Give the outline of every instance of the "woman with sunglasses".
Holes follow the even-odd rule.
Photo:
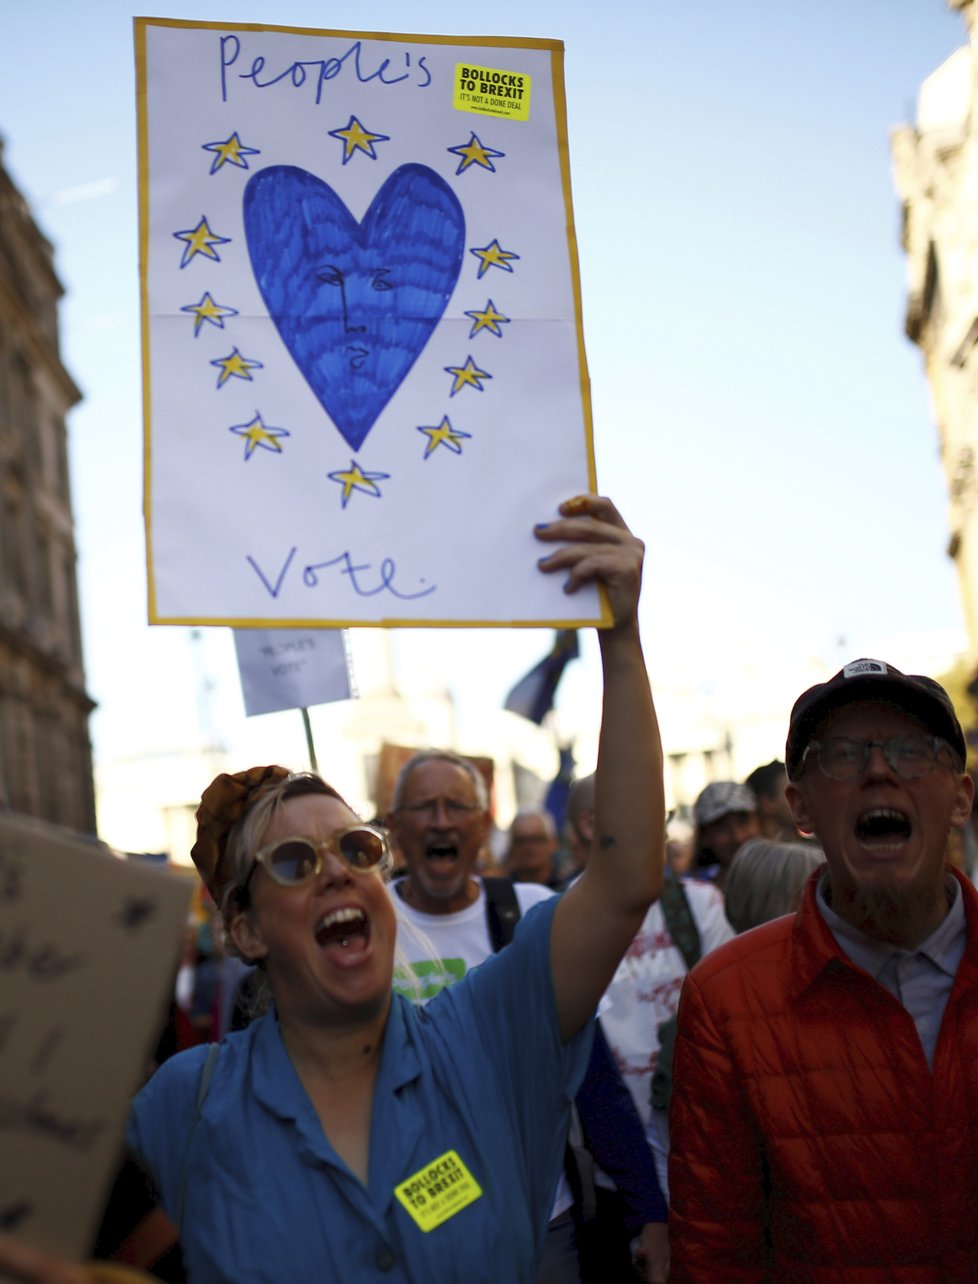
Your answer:
[[[294,1284],[315,1281],[532,1284],[564,1146],[570,1103],[584,1071],[595,1005],[661,885],[664,824],[661,751],[638,631],[637,612],[643,550],[608,500],[591,496],[570,501],[536,535],[556,548],[539,561],[544,573],[566,573],[568,593],[591,581],[603,585],[614,623],[599,633],[605,686],[596,788],[596,851],[579,881],[563,895],[529,913],[510,947],[420,1010],[391,992],[397,913],[383,877],[390,858],[384,833],[360,822],[341,798],[318,777],[268,766],[217,778],[202,797],[193,860],[222,911],[229,938],[242,957],[263,967],[272,991],[273,1009],[246,1031],[224,1039],[215,1058],[202,1047],[173,1058],[159,1070],[135,1102],[129,1139],[158,1183],[167,1214],[178,1223],[191,1284],[231,1280]]]

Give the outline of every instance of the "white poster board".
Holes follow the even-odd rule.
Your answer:
[[[143,1082],[153,1047],[165,1021],[192,885],[190,880],[148,864],[117,858],[105,849],[44,824],[0,815],[0,1217],[4,1231],[76,1260],[89,1253],[116,1168],[130,1099]]]
[[[238,629],[233,632],[246,715],[250,717],[284,710],[305,708],[351,698],[355,693],[347,638],[343,630]]]
[[[533,524],[554,518],[560,500],[596,488],[571,200],[560,43],[540,40],[430,37],[136,19],[149,614],[152,622],[239,626],[581,624],[607,620],[591,587],[567,600],[559,576],[541,576]]]

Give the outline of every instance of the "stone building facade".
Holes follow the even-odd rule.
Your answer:
[[[53,267],[53,250],[34,222],[26,203],[6,171],[0,143],[0,806],[91,834],[96,827],[92,763],[88,721],[93,705],[85,690],[76,582],[76,559],[69,482],[65,415],[81,396],[59,358],[57,305],[63,291]]]
[[[978,670],[978,43],[978,7],[973,0],[948,0],[949,8],[960,11],[967,25],[969,40],[926,79],[920,90],[916,123],[894,130],[891,141],[896,186],[903,205],[903,240],[908,270],[907,336],[922,348],[949,494],[949,553],[956,565],[973,669]]]

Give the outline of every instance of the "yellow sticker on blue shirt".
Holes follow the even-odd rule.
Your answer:
[[[414,1174],[395,1188],[396,1197],[423,1232],[430,1232],[482,1196],[482,1190],[455,1150],[449,1150]]]

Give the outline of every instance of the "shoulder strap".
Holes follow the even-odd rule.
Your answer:
[[[182,1225],[190,1165],[191,1143],[216,1064],[220,1049],[220,1043],[210,1043],[202,1068],[194,1110],[187,1141],[178,1190],[175,1221],[178,1228]]]
[[[572,1106],[563,1166],[573,1196],[577,1224],[583,1228],[593,1226],[597,1213],[595,1172],[596,1166],[595,1160],[587,1145],[576,1101]]]
[[[664,881],[660,900],[667,927],[675,945],[679,950],[689,971],[701,958],[701,943],[699,931],[692,914],[687,896],[681,880],[667,875]]]
[[[508,878],[494,877],[485,877],[482,881],[486,899],[486,912],[487,924],[493,952],[498,952],[512,941],[516,925],[522,915],[514,885]]]

